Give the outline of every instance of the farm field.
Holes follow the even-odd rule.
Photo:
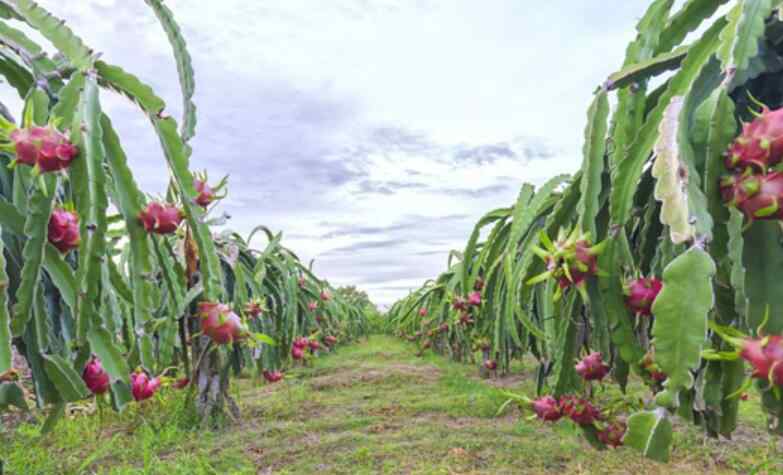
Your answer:
[[[47,439],[38,439],[36,426],[24,425],[2,436],[7,473],[32,474],[86,473],[109,474],[301,474],[308,473],[401,474],[560,474],[564,473],[651,474],[737,474],[783,472],[783,459],[772,450],[776,442],[758,424],[761,415],[752,400],[741,406],[739,427],[732,442],[706,440],[700,431],[685,426],[677,427],[670,464],[654,462],[627,448],[596,452],[577,436],[578,430],[567,425],[549,426],[535,420],[519,419],[516,408],[494,417],[505,398],[501,391],[532,392],[531,366],[518,365],[510,377],[479,381],[474,367],[453,363],[430,353],[418,358],[415,346],[388,336],[375,336],[315,361],[312,367],[290,370],[284,383],[257,386],[251,379],[239,378],[233,391],[243,414],[240,422],[221,431],[201,433],[185,428],[180,397],[171,393],[123,415],[105,414],[102,422],[94,415],[63,421]],[[646,391],[637,383],[630,388],[642,396]]]

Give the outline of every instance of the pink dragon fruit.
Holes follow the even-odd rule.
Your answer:
[[[497,362],[494,360],[491,359],[484,361],[483,365],[487,370],[494,371],[497,369]]]
[[[610,368],[602,359],[602,354],[599,352],[592,352],[575,365],[576,372],[586,381],[601,380],[609,373]]]
[[[560,419],[563,415],[560,404],[558,402],[553,396],[544,396],[531,403],[531,407],[539,419],[549,422],[554,422]]]
[[[627,307],[636,315],[648,316],[651,315],[651,308],[654,301],[661,289],[663,285],[661,281],[654,277],[645,278],[641,277],[628,282],[625,286],[625,293],[626,297],[625,302]]]
[[[783,385],[783,336],[767,336],[767,337],[755,339],[749,338],[745,339],[740,350],[740,357],[749,362],[753,369],[752,378],[765,380],[769,380],[776,385]]]
[[[194,181],[194,186],[197,193],[197,196],[195,200],[196,204],[197,204],[203,208],[206,208],[212,203],[216,200],[216,195],[214,191],[206,181],[201,179],[196,178]]]
[[[597,438],[604,444],[611,447],[617,447],[623,445],[622,441],[627,428],[625,423],[621,421],[614,421],[606,426],[605,428],[597,433]]]
[[[596,408],[587,400],[570,395],[561,397],[560,404],[561,411],[579,425],[591,425],[595,420],[600,420],[601,416],[600,411]]]
[[[783,108],[772,111],[768,107],[763,107],[762,111],[751,123],[744,124],[742,132],[735,140],[726,152],[725,164],[728,169],[743,170],[750,168],[760,172],[765,172],[770,167],[780,162],[783,157]]]
[[[183,389],[187,387],[190,383],[190,382],[189,378],[185,377],[183,377],[174,382],[172,386],[176,389]]]
[[[310,339],[308,344],[310,351],[314,353],[320,349],[320,344],[318,340],[314,339]]]
[[[246,315],[253,319],[257,318],[262,315],[264,311],[263,302],[259,299],[253,299],[245,305],[244,310]]]
[[[337,342],[337,338],[331,335],[327,335],[324,339],[326,345],[332,347],[330,346],[334,346]]]
[[[467,300],[460,296],[455,296],[452,301],[452,306],[454,310],[459,311],[465,311],[468,309],[468,305]]]
[[[428,314],[428,309],[423,307],[419,309],[418,314],[421,317],[426,317]]]
[[[67,169],[79,152],[78,148],[70,142],[68,138],[53,127],[33,127],[25,129],[17,129],[12,132],[9,137],[14,145],[18,163],[35,167],[43,173]]]
[[[293,346],[297,348],[303,349],[309,346],[309,342],[308,338],[304,337],[297,337],[293,342]]]
[[[783,172],[772,172],[766,175],[755,175],[747,173],[740,175],[725,176],[721,181],[720,188],[723,199],[726,204],[738,208],[750,221],[759,220],[783,219]]]
[[[313,311],[317,310],[318,306],[318,303],[314,301],[312,301],[307,304],[307,307],[309,311]]]
[[[471,306],[480,306],[482,301],[482,299],[481,292],[477,291],[472,291],[468,296],[467,304]]]
[[[473,286],[474,290],[480,292],[482,291],[485,285],[485,281],[480,277],[478,277]]]
[[[109,389],[110,383],[110,379],[108,374],[104,369],[100,361],[97,357],[93,356],[91,360],[86,365],[82,374],[82,378],[86,386],[92,393],[97,395],[105,393]]]
[[[63,254],[67,254],[70,250],[78,248],[80,243],[80,234],[79,219],[78,215],[74,212],[63,209],[55,209],[52,213],[48,225],[48,241]]]
[[[271,383],[275,383],[278,382],[283,379],[283,373],[279,371],[274,371],[264,370],[263,372],[263,376],[267,382]]]
[[[291,355],[294,360],[301,360],[304,356],[304,349],[296,346],[293,346],[291,350]]]
[[[140,370],[136,372],[132,373],[130,377],[131,381],[131,390],[134,398],[138,403],[152,397],[161,385],[161,381],[159,377],[151,378],[144,372]]]
[[[205,302],[199,303],[199,313],[201,324],[202,332],[209,337],[215,343],[219,345],[228,344],[233,342],[242,340],[248,333],[241,320],[227,305],[219,303]]]
[[[440,333],[445,333],[449,331],[449,327],[448,323],[444,323],[440,325],[438,329]]]
[[[328,291],[324,290],[320,292],[320,299],[325,302],[327,302],[331,300],[331,295]]]
[[[156,233],[161,235],[174,233],[184,217],[181,211],[173,205],[156,202],[152,202],[147,205],[146,209],[139,214],[139,218],[147,232]]]

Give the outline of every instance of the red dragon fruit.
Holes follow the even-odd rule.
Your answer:
[[[471,306],[480,306],[482,301],[482,299],[481,292],[477,291],[472,291],[468,296],[467,303]]]
[[[460,324],[467,326],[468,326],[474,323],[474,319],[468,314],[464,313],[460,315],[459,320]]]
[[[560,404],[558,402],[553,396],[544,396],[531,403],[531,407],[539,419],[550,422],[554,422],[560,419],[563,415]]]
[[[337,342],[337,338],[331,335],[327,335],[324,339],[326,345],[332,347],[330,346],[334,346]]]
[[[294,360],[301,360],[304,356],[304,349],[296,346],[293,346],[291,350],[291,355]]]
[[[563,413],[569,417],[578,424],[583,425],[588,425],[601,418],[600,411],[596,408],[587,400],[571,395],[561,396],[560,407]]]
[[[428,314],[428,309],[423,307],[419,309],[418,314],[421,317],[426,317]]]
[[[10,138],[14,145],[18,163],[35,167],[43,173],[67,169],[79,152],[78,148],[70,142],[68,138],[53,127],[33,127],[26,129],[17,129],[10,133]]]
[[[608,374],[610,368],[602,359],[602,354],[599,352],[592,352],[575,365],[576,372],[586,381],[601,380]]]
[[[651,315],[651,308],[655,299],[662,288],[662,282],[658,279],[654,277],[647,277],[649,278],[640,277],[629,282],[625,285],[626,305],[635,315],[640,315],[647,316]]]
[[[48,241],[57,248],[61,253],[66,254],[71,250],[79,247],[80,241],[80,236],[79,219],[78,215],[74,212],[63,209],[55,209],[52,213],[48,225]]]
[[[654,360],[654,356],[652,352],[645,355],[640,364],[643,369],[647,372],[650,378],[653,382],[657,383],[661,383],[667,379],[667,375],[661,371],[657,365]]]
[[[622,440],[627,428],[625,423],[621,421],[614,421],[606,426],[605,428],[597,433],[597,438],[604,444],[608,446],[615,447],[621,446],[623,444]]]
[[[216,195],[214,191],[206,181],[201,179],[196,178],[194,181],[194,186],[197,193],[197,196],[195,200],[196,203],[203,208],[206,208],[212,203],[216,200]]]
[[[144,372],[139,370],[139,371],[132,373],[130,377],[131,381],[131,388],[134,399],[139,402],[148,399],[153,396],[161,385],[161,381],[159,377],[151,378]]]
[[[262,315],[264,311],[263,302],[259,299],[253,299],[245,305],[244,312],[251,318],[257,318]]]
[[[530,250],[543,259],[546,265],[547,271],[528,280],[527,284],[534,284],[553,277],[558,283],[558,289],[554,295],[554,299],[559,299],[565,289],[574,286],[582,293],[586,292],[584,285],[585,280],[600,273],[597,263],[597,257],[603,250],[607,241],[593,245],[590,240],[590,233],[583,233],[578,227],[568,234],[563,228],[559,232],[557,241],[553,243],[543,231],[540,236],[540,240],[546,249],[533,245]]]
[[[156,202],[152,202],[147,205],[146,209],[139,214],[139,218],[147,232],[159,234],[170,234],[176,231],[177,228],[184,217],[181,211],[173,205]]]
[[[297,337],[293,342],[293,346],[300,349],[303,349],[309,346],[309,342],[308,338],[304,337]]]
[[[485,281],[480,277],[479,276],[475,282],[473,287],[475,291],[482,291],[485,285]]]
[[[465,311],[468,309],[468,305],[467,300],[460,296],[455,296],[452,301],[452,306],[454,310],[459,311]]]
[[[283,373],[279,371],[274,371],[264,370],[263,372],[263,376],[266,381],[270,383],[274,383],[278,382],[283,379]]]
[[[320,292],[320,299],[325,302],[327,302],[331,300],[331,295],[328,291],[324,290]]]
[[[772,172],[766,175],[755,175],[747,173],[740,175],[725,176],[721,181],[720,186],[723,199],[726,204],[738,208],[750,221],[757,220],[783,219],[783,172]]]
[[[190,379],[186,377],[183,377],[174,382],[172,386],[176,389],[183,389],[187,387],[190,383]]]
[[[440,333],[445,333],[449,331],[449,327],[448,323],[444,323],[440,325],[438,329]]]
[[[320,349],[320,345],[319,341],[315,339],[311,339],[308,344],[310,351],[314,353]]]
[[[749,362],[753,368],[752,377],[758,379],[769,380],[776,385],[783,385],[783,336],[768,336],[763,338],[755,339],[748,338],[744,340],[740,352],[740,357]]]
[[[751,123],[744,124],[742,132],[735,140],[726,153],[725,164],[727,168],[741,170],[752,168],[757,171],[764,172],[770,167],[780,162],[783,157],[783,108],[772,111],[768,107],[763,107],[762,111]]]
[[[228,344],[233,342],[242,340],[247,334],[247,330],[240,319],[226,304],[207,302],[201,302],[199,305],[199,314],[203,333],[212,339],[212,341],[219,345]]]
[[[307,304],[308,311],[315,311],[318,307],[318,303],[314,301],[312,301]]]
[[[97,395],[105,393],[109,389],[110,383],[110,379],[108,374],[104,369],[100,361],[97,357],[93,357],[86,365],[82,374],[82,378],[86,386],[92,393]]]
[[[490,359],[485,361],[484,361],[483,365],[487,370],[494,371],[497,369],[497,361]]]

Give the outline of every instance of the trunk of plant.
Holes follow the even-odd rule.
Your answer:
[[[202,424],[214,425],[224,420],[226,415],[236,420],[239,416],[239,408],[229,394],[229,365],[223,361],[221,352],[213,345],[208,337],[202,336],[194,336],[200,331],[200,327],[197,314],[197,305],[194,301],[191,309],[187,327],[190,335],[192,366],[191,384],[195,391],[195,408]],[[199,277],[197,247],[188,228],[185,243],[185,250],[188,284],[189,289],[197,285]]]

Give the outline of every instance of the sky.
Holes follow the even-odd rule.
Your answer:
[[[367,291],[376,304],[387,306],[446,269],[449,250],[463,248],[476,221],[489,210],[512,205],[523,182],[538,185],[558,173],[572,173],[579,168],[586,109],[597,86],[622,63],[626,44],[634,38],[634,26],[646,8],[648,0],[570,1],[464,0],[167,0],[186,36],[196,71],[196,102],[199,114],[191,165],[194,170],[207,170],[214,181],[229,174],[229,195],[213,213],[230,215],[229,226],[245,235],[259,223],[283,232],[283,242],[307,262],[314,258],[314,270],[336,286],[354,284]],[[168,113],[179,118],[182,109],[174,61],[162,27],[142,0],[39,0],[40,4],[64,20],[108,62],[118,64],[142,78],[166,100]],[[140,185],[150,195],[162,194],[168,179],[164,158],[147,120],[133,105],[107,92],[100,97],[120,133]],[[0,99],[16,111],[15,99],[2,92]],[[262,235],[252,244],[263,247]]]

